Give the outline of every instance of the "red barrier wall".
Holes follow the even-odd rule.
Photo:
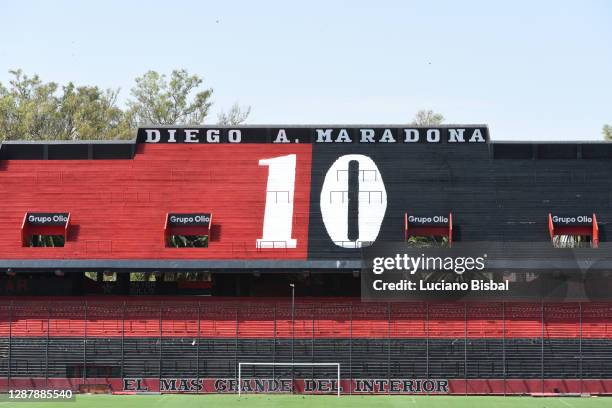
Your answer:
[[[429,303],[363,303],[348,299],[314,299],[297,299],[295,310],[295,337],[356,338],[542,338],[612,338],[612,304],[604,303]],[[97,298],[65,299],[30,299],[0,300],[0,336],[29,337],[41,336],[60,337],[120,337],[123,329],[125,337],[197,337],[199,320],[200,337],[249,338],[291,338],[293,330],[290,301],[270,299],[246,300],[210,298],[131,299],[119,297],[104,299]]]
[[[382,390],[376,383],[373,392],[368,392],[356,390],[355,380],[341,379],[341,394],[411,394],[442,395],[446,394],[467,395],[510,395],[547,394],[575,394],[579,393],[597,395],[612,395],[612,380],[546,380],[528,379],[524,380],[482,379],[472,379],[468,380],[458,379],[448,380],[448,392],[441,391],[426,392],[422,390],[418,392],[404,392],[402,386],[405,380],[414,382],[419,379],[396,379],[396,384],[400,390],[396,392],[389,391],[389,385],[388,380],[382,378],[383,384]],[[10,389],[70,389],[76,392],[81,384],[109,384],[113,392],[125,392],[123,378],[94,378],[90,379],[76,378],[33,378],[29,379],[21,378],[13,378],[9,381],[5,378],[0,378],[0,393]],[[201,379],[202,389],[182,392],[195,393],[236,393],[236,380],[232,378],[216,379],[207,378]],[[332,394],[336,393],[335,380],[326,379],[321,383],[325,386],[324,391],[314,391],[311,383],[309,387],[303,379],[295,379],[295,391],[299,393]],[[141,387],[140,392],[160,392],[160,380],[156,378],[143,378],[137,383]],[[431,379],[433,383],[447,380]],[[252,389],[244,392],[253,393]],[[290,378],[286,380],[290,385]],[[250,381],[251,386],[255,381]],[[126,392],[138,392],[132,390]],[[169,393],[174,391],[163,391]]]

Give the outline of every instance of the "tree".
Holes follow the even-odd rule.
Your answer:
[[[413,120],[412,124],[418,126],[433,126],[442,124],[445,119],[442,114],[436,113],[432,110],[419,110],[416,114]]]
[[[37,76],[29,77],[20,70],[12,70],[8,72],[14,77],[9,82],[9,87],[0,86],[0,137],[8,140],[23,139],[33,140],[56,137],[57,133],[57,121],[56,121],[58,102],[54,95],[57,90],[57,84],[53,83],[44,84]]]
[[[44,83],[37,75],[31,77],[18,70],[9,71],[13,77],[6,86],[0,82],[0,140],[56,140],[129,139],[134,137],[136,127],[152,125],[202,125],[207,117],[211,106],[212,89],[201,89],[202,79],[196,75],[191,75],[185,70],[174,70],[169,78],[154,71],[150,71],[137,78],[135,86],[131,90],[132,99],[128,101],[126,110],[117,105],[119,89],[103,89],[96,86],[77,86],[71,82],[61,87],[55,82]],[[238,125],[246,120],[251,110],[250,106],[242,107],[236,102],[228,111],[219,113],[219,123],[227,125]]]
[[[185,69],[172,71],[168,82],[165,75],[150,70],[141,77],[136,78],[136,85],[131,89],[131,94],[134,99],[128,102],[133,125],[138,126],[183,124],[198,125],[203,124],[212,103],[210,99],[214,90],[210,89],[198,90],[203,81],[198,75],[189,75]]]
[[[222,110],[218,115],[217,124],[227,126],[235,126],[244,123],[250,114],[251,112],[251,107],[247,106],[241,107],[236,101],[232,106],[227,113]]]
[[[103,90],[96,86],[86,86],[76,87],[72,82],[61,88],[54,82],[45,83],[36,75],[29,77],[20,70],[13,70],[9,73],[14,77],[9,82],[9,87],[0,84],[0,139],[15,140],[63,140],[131,138],[133,134],[122,110],[116,106],[118,90]]]
[[[605,140],[612,141],[612,126],[606,124],[606,125],[603,126],[603,131],[602,129],[603,136]]]

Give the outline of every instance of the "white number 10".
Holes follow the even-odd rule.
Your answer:
[[[327,171],[323,184],[320,199],[321,216],[328,234],[335,245],[346,248],[359,248],[371,245],[377,238],[387,208],[387,193],[380,173],[375,163],[369,156],[352,154],[339,157]],[[269,167],[266,194],[266,199],[262,238],[256,241],[257,248],[296,248],[298,242],[291,237],[292,233],[293,209],[295,186],[296,154],[260,160],[259,165]],[[359,236],[351,241],[348,237],[348,180],[349,164],[352,160],[359,164],[358,218]]]

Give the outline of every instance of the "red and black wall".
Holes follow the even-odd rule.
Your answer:
[[[550,241],[547,223],[548,214],[597,214],[601,243],[607,242],[607,227],[612,217],[611,192],[612,152],[609,144],[488,143],[461,144],[439,143],[291,143],[149,144],[145,143],[53,145],[37,144],[3,144],[0,152],[0,267],[16,269],[67,268],[145,269],[167,267],[225,269],[294,269],[358,268],[358,264],[327,262],[339,259],[358,260],[360,250],[337,244],[323,222],[322,201],[347,200],[347,239],[352,242],[360,237],[359,217],[369,217],[366,213],[359,214],[359,201],[380,199],[379,191],[360,191],[360,178],[377,177],[384,183],[386,207],[374,245],[404,240],[404,213],[432,215],[453,213],[453,241],[498,241],[541,242]],[[259,160],[296,154],[296,162],[292,236],[296,241],[296,248],[259,248],[256,241],[261,238],[266,200],[279,199],[266,193],[269,168],[259,164]],[[165,217],[168,212],[207,212],[213,216],[209,246],[206,250],[165,248],[163,236]],[[64,248],[25,248],[20,237],[25,212],[70,212],[70,224]],[[353,159],[339,172],[330,175],[332,164],[345,155],[364,155],[374,162],[379,173],[365,173]],[[346,189],[327,196],[322,195],[325,177],[347,177]]]

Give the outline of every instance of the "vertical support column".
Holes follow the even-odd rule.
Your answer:
[[[161,382],[162,375],[163,361],[163,334],[162,329],[163,331],[162,324],[163,320],[162,316],[163,312],[163,301],[160,301],[159,310],[159,345],[160,343],[159,350],[159,358],[158,367],[159,369],[158,374],[160,382]]]
[[[541,392],[544,392],[544,333],[544,304],[542,299],[541,304]]]
[[[238,388],[238,395],[240,398],[241,394],[241,367],[242,363],[239,363],[238,370],[238,374],[237,378],[238,384],[237,390]]]
[[[14,302],[12,299],[9,306],[9,328],[8,351],[8,361],[7,382],[7,386],[8,390],[7,391],[11,389],[11,377],[12,355],[12,330],[13,314]]]
[[[387,318],[388,322],[387,339],[388,356],[387,369],[387,394],[391,393],[390,392],[391,369],[391,339],[390,335],[391,329],[391,305],[389,301],[387,304]]]
[[[425,321],[426,325],[425,329],[426,333],[426,378],[430,378],[429,371],[429,303],[426,303],[426,314]]]
[[[351,302],[349,305],[349,362],[349,395],[352,395],[353,373],[352,375],[352,341],[353,335],[352,331],[353,327],[353,305]]]
[[[273,326],[274,330],[273,341],[273,354],[272,358],[273,363],[276,363],[276,354],[277,332],[277,304],[275,301],[274,305],[273,314],[274,325]],[[275,373],[275,365],[272,365],[272,378],[274,379],[276,378]]]
[[[84,307],[84,328],[83,351],[83,372],[82,376],[83,386],[86,382],[87,374],[87,340],[88,318],[88,305],[87,300],[85,300]]]
[[[197,304],[197,324],[196,355],[196,379],[199,385],[200,373],[200,358],[199,354],[200,348],[201,328],[200,313],[200,301],[198,301]],[[198,386],[197,394],[201,392]]]
[[[582,321],[583,319],[582,302],[579,302],[579,369],[580,389],[580,393],[583,394],[583,360],[582,347],[583,325]]]
[[[295,310],[294,297],[294,293],[292,292],[291,312],[292,320],[292,330],[291,353],[291,376],[292,382],[291,391],[293,395],[295,386],[294,359],[295,360],[294,350],[295,340]],[[294,290],[293,286],[291,290]]]
[[[340,363],[338,363],[337,368],[337,396],[340,397],[341,387],[340,383],[341,383],[340,365]]]
[[[314,363],[315,361],[315,305],[313,304],[311,309],[312,325],[312,329],[311,354],[311,362]],[[314,366],[312,366],[311,371],[311,378],[314,379]]]
[[[49,331],[50,325],[49,327],[50,319],[50,309],[51,307],[49,303],[47,303],[47,315],[46,336],[45,361],[45,386],[48,390],[48,383],[49,351],[49,344],[50,338]]]
[[[234,362],[235,376],[238,380],[238,391],[240,395],[240,393],[242,386],[239,376],[240,375],[240,371],[238,366],[238,337],[239,329],[238,310],[238,306],[235,306],[235,343]],[[238,370],[238,374],[236,371],[236,370]]]
[[[122,320],[121,341],[121,379],[125,378],[124,365],[124,351],[125,329],[125,319],[126,301],[123,302],[122,311]]]
[[[464,386],[465,390],[465,395],[469,394],[467,389],[468,387],[467,370],[467,319],[467,305],[468,304],[464,303],[464,376],[465,382]]]
[[[506,364],[506,328],[505,305],[506,303],[505,300],[502,304],[502,352],[503,374],[503,388],[504,396],[506,396],[506,379],[507,375],[506,370],[507,365]]]

